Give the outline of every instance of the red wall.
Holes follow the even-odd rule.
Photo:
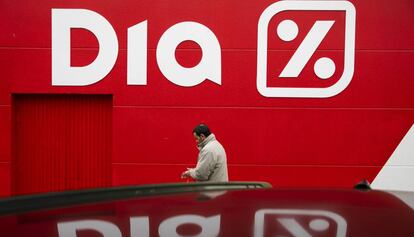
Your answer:
[[[3,23],[0,36],[0,62],[2,75],[0,83],[0,195],[9,195],[11,188],[12,137],[11,94],[16,93],[50,93],[113,94],[112,185],[118,185],[163,182],[180,182],[180,172],[196,163],[197,152],[191,130],[199,122],[207,123],[225,147],[228,157],[230,180],[258,180],[271,182],[274,186],[349,187],[364,178],[372,181],[414,122],[414,81],[412,77],[412,60],[414,55],[413,0],[350,1],[356,9],[355,60],[353,79],[347,88],[336,96],[325,98],[272,98],[262,96],[256,88],[257,33],[258,21],[263,11],[275,1],[218,1],[192,0],[174,1],[90,1],[6,2],[0,3],[0,16]],[[343,69],[344,16],[337,12],[303,12],[287,11],[278,17],[291,17],[300,25],[297,40],[283,44],[272,38],[276,30],[269,29],[268,67],[271,86],[287,86],[328,87],[337,81]],[[76,8],[89,9],[102,15],[109,21],[117,34],[119,45],[118,58],[112,71],[101,81],[89,86],[51,86],[51,8]],[[192,87],[182,87],[168,81],[158,67],[155,55],[158,40],[169,27],[182,21],[196,21],[206,26],[216,35],[221,47],[221,85],[207,81]],[[336,19],[337,23],[327,35],[298,78],[287,82],[274,79],[295,51],[314,21],[320,19]],[[127,85],[127,28],[148,19],[148,84],[139,86]],[[98,44],[96,38],[86,30],[72,30],[72,66],[78,66],[90,64],[98,54]],[[322,56],[331,57],[337,65],[337,72],[330,82],[315,78],[311,65]],[[184,45],[175,52],[182,65],[195,65],[202,54],[194,45]],[[276,26],[277,17],[269,24],[271,28]]]

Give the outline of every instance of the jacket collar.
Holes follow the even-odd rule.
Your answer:
[[[200,150],[207,144],[212,141],[216,140],[215,136],[212,132],[203,142],[197,145],[198,149]]]

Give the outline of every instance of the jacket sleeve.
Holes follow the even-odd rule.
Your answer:
[[[213,169],[215,161],[214,160],[214,156],[212,151],[204,150],[203,149],[200,153],[198,163],[197,161],[197,166],[193,169],[190,170],[190,174],[193,178],[197,180],[204,181],[208,180]]]

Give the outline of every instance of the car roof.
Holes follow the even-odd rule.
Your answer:
[[[2,231],[7,236],[60,236],[64,237],[93,236],[126,236],[241,236],[388,236],[414,236],[414,210],[399,198],[391,193],[382,191],[366,189],[314,189],[272,188],[267,183],[239,182],[240,183],[180,184],[152,185],[72,192],[25,196],[0,201],[2,213],[0,220]],[[13,210],[12,206],[17,204],[21,207]],[[8,201],[8,213],[4,207]],[[410,192],[405,194],[409,196],[414,197]],[[48,199],[50,205],[46,206]]]

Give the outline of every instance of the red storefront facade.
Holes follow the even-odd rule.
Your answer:
[[[196,162],[197,151],[191,131],[200,122],[207,123],[227,150],[230,181],[268,181],[276,187],[350,187],[362,179],[374,181],[391,157],[403,157],[403,162],[389,164],[394,173],[412,174],[412,126],[414,122],[414,84],[411,61],[414,55],[413,2],[409,0],[382,1],[177,1],[93,1],[3,2],[0,7],[4,24],[0,38],[0,48],[2,76],[0,90],[0,195],[7,195],[83,188],[167,182],[181,182],[180,173]],[[402,143],[404,152],[395,152]]]

